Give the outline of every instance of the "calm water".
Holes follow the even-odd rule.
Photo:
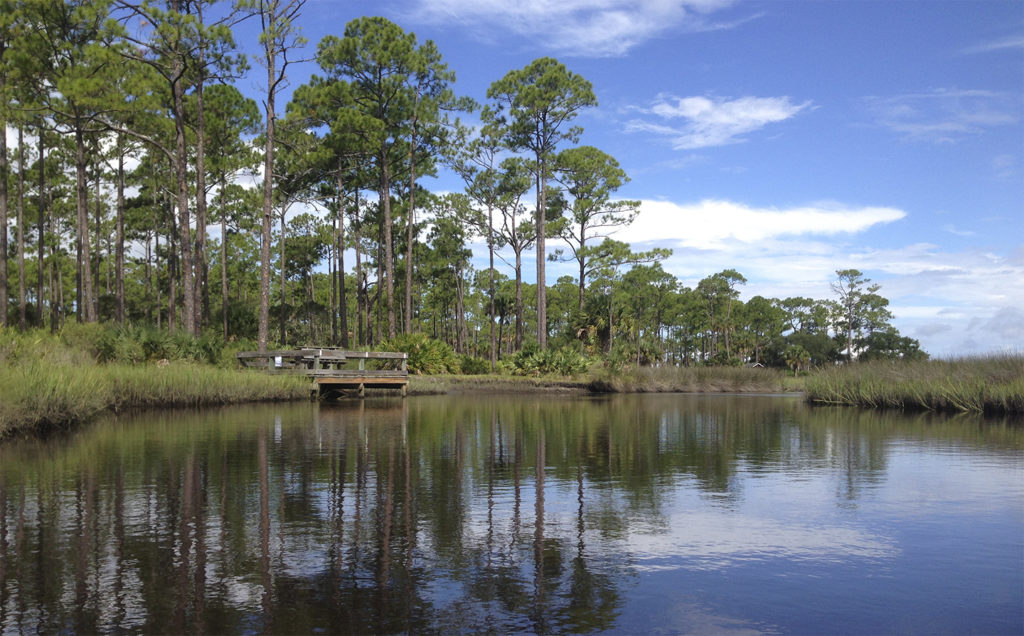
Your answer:
[[[151,414],[107,420],[67,438],[0,445],[0,632],[205,632],[209,633],[414,632],[824,633],[1021,634],[1024,623],[1024,423],[967,417],[905,416],[846,409],[809,409],[794,397],[626,396],[609,399],[530,397],[441,397],[326,405],[307,404]]]

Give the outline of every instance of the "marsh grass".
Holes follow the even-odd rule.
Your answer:
[[[72,330],[70,339],[67,334],[57,337],[39,332],[19,333],[9,329],[0,329],[0,438],[23,432],[43,432],[55,429],[64,429],[90,419],[102,411],[161,406],[191,406],[308,398],[310,389],[308,380],[298,376],[272,375],[182,361],[159,365],[154,363],[138,364],[115,363],[105,364],[97,362],[96,334],[86,328]]]
[[[586,381],[569,379],[560,376],[530,377],[485,374],[479,375],[409,376],[409,395],[426,395],[456,393],[546,393],[585,392],[590,389]]]
[[[783,374],[779,371],[768,369],[724,366],[688,367],[662,366],[619,369],[604,369],[593,372],[589,385],[590,389],[597,392],[706,392],[768,393],[784,391]]]
[[[808,377],[806,383],[807,398],[813,403],[899,409],[971,412],[994,414],[1024,414],[1024,355],[1001,355],[987,357],[974,357],[906,363],[898,362],[873,362],[823,369]]]

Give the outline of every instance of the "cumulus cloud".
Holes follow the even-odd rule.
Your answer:
[[[640,213],[633,224],[615,237],[620,240],[640,242],[655,240],[664,245],[704,250],[724,250],[727,243],[737,243],[749,246],[780,237],[811,236],[834,236],[840,234],[861,232],[879,224],[895,222],[907,216],[903,210],[885,207],[852,207],[835,204],[827,205],[813,205],[783,209],[769,208],[756,208],[730,201],[706,200],[697,203],[683,205],[665,201],[642,201]]]
[[[690,203],[644,200],[635,223],[612,236],[638,251],[657,246],[673,248],[673,254],[662,266],[685,286],[695,287],[702,278],[732,267],[749,279],[740,296],[747,301],[751,296],[833,298],[830,286],[838,269],[856,268],[882,287],[880,293],[890,300],[895,326],[904,334],[919,339],[925,351],[940,357],[1024,348],[1024,247],[1002,254],[974,247],[957,251],[922,242],[877,248],[872,234],[908,217],[906,212],[894,207],[822,203],[788,207],[758,207],[732,201],[708,200]],[[551,263],[547,272],[551,281],[561,275],[576,276],[572,265]],[[486,246],[482,243],[474,247],[482,267],[486,267]],[[527,280],[532,276],[532,256],[525,259]],[[551,250],[560,246],[552,240]]]
[[[810,107],[810,102],[795,104],[789,96],[777,97],[743,97],[735,99],[712,98],[703,96],[677,97],[669,95],[659,95],[652,106],[640,111],[658,118],[663,123],[640,119],[631,120],[626,127],[627,132],[649,132],[670,138],[673,147],[680,150],[704,148],[738,143],[744,141],[743,135],[753,132],[771,124],[787,120]]]
[[[911,141],[926,141],[936,143],[953,143],[967,136],[978,135],[992,128],[1016,123],[1019,119],[1014,111],[1019,111],[1021,98],[997,92],[984,90],[937,89],[932,91],[885,97],[873,96],[865,99],[866,106],[878,125],[888,129]]]
[[[712,20],[710,15],[734,4],[734,0],[524,0],[517,2],[502,0],[419,0],[415,10],[416,18],[423,21],[444,22],[457,21],[481,31],[511,32],[522,37],[539,41],[547,47],[566,54],[598,57],[621,56],[637,45],[667,32],[698,31],[729,28],[730,24]]]

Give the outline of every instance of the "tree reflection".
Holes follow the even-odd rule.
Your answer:
[[[0,631],[290,632],[555,631],[590,632],[613,629],[636,572],[634,539],[673,532],[680,491],[727,513],[744,502],[749,480],[763,474],[827,472],[837,505],[855,505],[867,489],[888,479],[891,440],[942,438],[1013,458],[1024,444],[1021,427],[995,426],[987,436],[978,422],[928,416],[909,418],[851,410],[809,410],[795,400],[647,396],[621,399],[442,399],[390,400],[169,414],[138,422],[111,420],[73,438],[15,443],[0,447]]]

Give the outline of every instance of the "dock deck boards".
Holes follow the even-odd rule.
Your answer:
[[[236,357],[243,366],[265,369],[273,373],[285,373],[300,374],[310,378],[320,398],[336,397],[344,391],[356,391],[361,398],[367,388],[400,390],[403,398],[406,394],[408,382],[407,354],[400,352],[379,352],[351,351],[325,347],[260,352],[239,352]],[[377,361],[372,364],[398,368],[367,368],[368,361]],[[357,368],[345,366],[354,363]]]

